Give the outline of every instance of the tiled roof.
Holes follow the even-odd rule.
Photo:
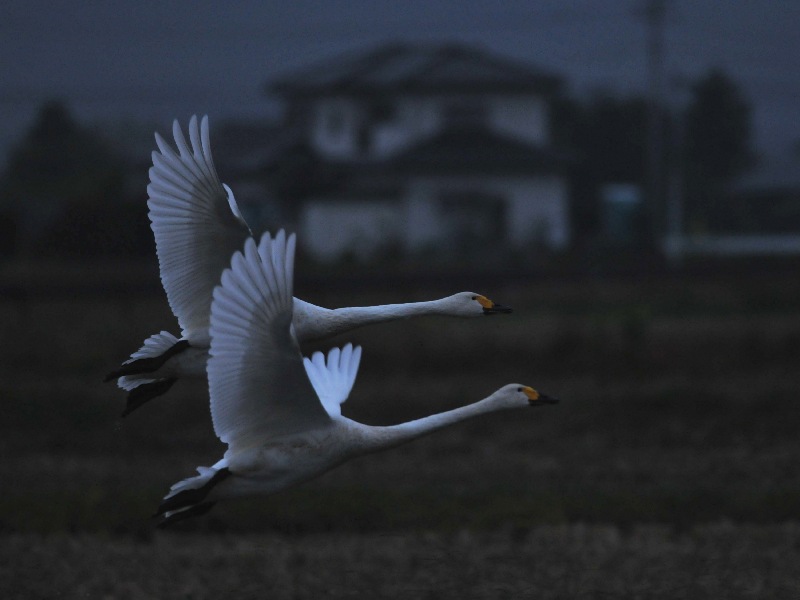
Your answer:
[[[446,130],[433,137],[418,143],[386,163],[384,168],[418,174],[437,174],[466,173],[478,175],[491,174],[535,174],[560,172],[568,162],[568,157],[550,149],[513,139],[491,131],[477,128],[473,129]]]
[[[389,44],[368,52],[343,57],[301,70],[273,82],[268,86],[271,92],[288,95],[312,95],[330,93],[344,93],[363,94],[401,91],[423,93],[447,91],[460,92],[493,91],[554,93],[560,85],[560,78],[533,66],[495,55],[484,50],[458,44],[432,45]]]

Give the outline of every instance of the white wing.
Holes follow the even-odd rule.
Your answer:
[[[330,424],[330,418],[318,399],[304,369],[301,355],[292,328],[292,290],[295,236],[286,239],[284,232],[280,230],[273,241],[266,232],[257,247],[252,237],[245,242],[244,251],[235,253],[230,268],[223,272],[220,286],[215,289],[211,309],[211,341],[208,374],[212,418],[215,430],[220,439],[229,445],[229,451],[259,443],[273,437]]]
[[[204,116],[200,127],[194,115],[189,122],[190,148],[177,121],[173,122],[173,134],[178,149],[178,153],[156,133],[156,141],[160,151],[152,153],[153,165],[149,171],[148,203],[151,226],[154,233],[162,283],[172,310],[178,319],[184,337],[192,341],[207,341],[210,306],[214,287],[219,283],[221,273],[230,263],[231,256],[251,234],[229,189],[220,182],[213,163],[209,138],[208,119]]]
[[[345,402],[353,386],[358,369],[361,356],[361,347],[353,348],[352,344],[348,344],[340,352],[339,348],[332,348],[328,353],[327,364],[323,352],[315,352],[310,359],[304,357],[304,366],[309,379],[323,406],[332,419],[341,415],[341,404]]]

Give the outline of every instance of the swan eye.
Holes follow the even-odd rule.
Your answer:
[[[523,388],[522,387],[518,387],[517,390],[518,392],[522,392],[523,390]]]
[[[477,296],[473,295],[471,298],[472,301],[477,300]]]

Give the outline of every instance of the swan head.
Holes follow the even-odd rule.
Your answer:
[[[460,292],[444,299],[442,302],[448,313],[457,316],[470,317],[485,316],[499,314],[507,314],[512,312],[511,308],[494,302],[485,296],[472,292]]]
[[[555,404],[559,402],[557,398],[543,394],[531,387],[520,384],[510,384],[501,388],[490,397],[492,401],[508,408],[534,407]]]

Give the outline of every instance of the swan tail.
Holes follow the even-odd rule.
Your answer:
[[[199,475],[182,480],[172,486],[169,492],[159,505],[154,517],[163,517],[157,526],[164,527],[187,518],[204,514],[212,508],[215,502],[207,500],[208,495],[214,487],[231,475],[230,470],[226,467],[218,468],[198,467]]]

